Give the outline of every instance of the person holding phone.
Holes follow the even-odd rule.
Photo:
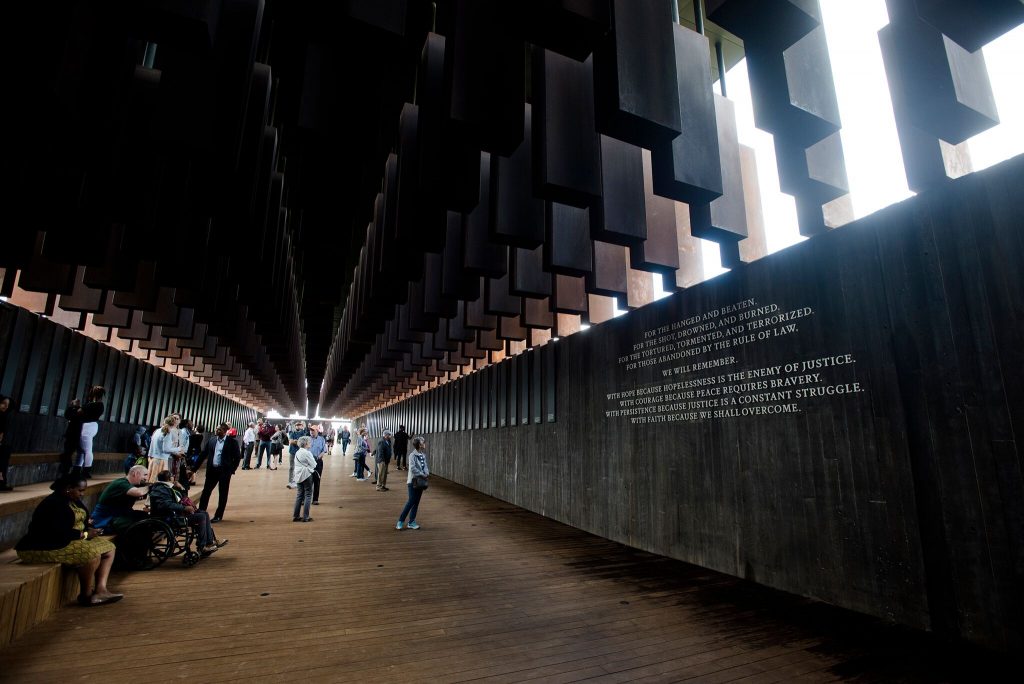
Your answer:
[[[15,546],[18,557],[25,563],[60,563],[76,568],[80,586],[79,605],[93,606],[116,602],[123,598],[123,594],[110,592],[107,582],[116,552],[113,544],[102,536],[102,531],[95,528],[82,501],[88,484],[78,472],[62,475],[51,487],[54,491],[39,504],[33,513],[27,534]]]

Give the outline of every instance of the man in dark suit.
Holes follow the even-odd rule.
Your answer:
[[[215,437],[208,441],[197,462],[196,470],[208,459],[206,477],[200,500],[199,509],[206,512],[211,493],[216,485],[218,489],[218,506],[211,522],[216,523],[222,520],[227,503],[231,477],[237,469],[241,459],[241,450],[237,440],[227,434],[231,427],[226,423],[221,423],[216,430]]]

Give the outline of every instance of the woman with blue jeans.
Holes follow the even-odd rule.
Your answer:
[[[417,436],[412,439],[413,452],[408,457],[408,473],[407,477],[408,499],[395,526],[397,530],[402,530],[407,518],[409,519],[408,529],[419,529],[420,527],[416,520],[418,508],[424,489],[413,487],[414,480],[418,477],[426,478],[430,475],[424,452],[425,441],[423,437]]]
[[[360,428],[356,440],[356,449],[354,454],[355,466],[355,470],[352,476],[356,477],[358,481],[365,481],[364,473],[369,471],[369,467],[366,464],[366,457],[370,450],[368,439],[368,432],[366,428]]]

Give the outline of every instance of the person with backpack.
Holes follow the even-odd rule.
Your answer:
[[[426,443],[425,439],[419,435],[412,439],[413,452],[409,455],[409,464],[407,480],[408,498],[396,524],[396,530],[402,530],[405,525],[405,520],[409,520],[408,529],[415,530],[421,529],[417,519],[418,508],[423,492],[428,488],[428,479],[430,474],[424,451]]]

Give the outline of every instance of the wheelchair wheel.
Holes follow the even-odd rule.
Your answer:
[[[160,565],[173,553],[175,545],[175,535],[169,526],[164,522],[153,517],[134,524],[124,533],[118,537],[118,556],[122,557],[126,567],[137,570],[150,570]]]
[[[183,564],[187,567],[191,567],[198,563],[200,559],[200,554],[196,552],[192,551],[186,551],[183,558]]]

